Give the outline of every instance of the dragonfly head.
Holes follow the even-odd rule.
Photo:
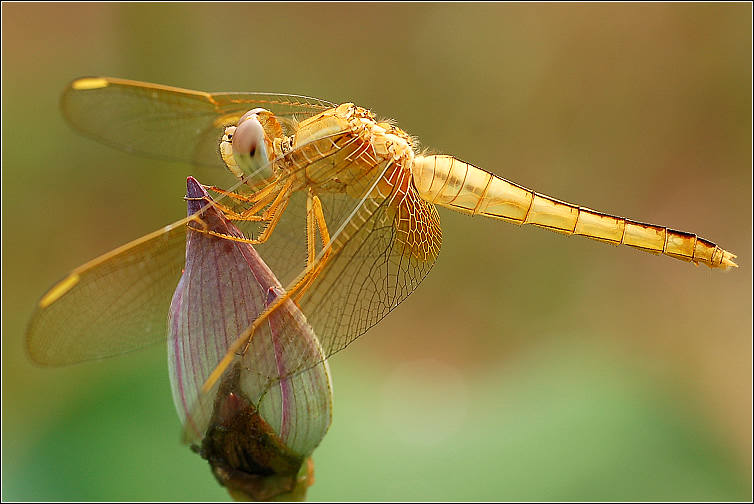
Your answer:
[[[271,162],[274,158],[273,142],[275,138],[284,136],[282,128],[273,114],[263,108],[257,108],[244,113],[235,126],[226,127],[220,143],[220,153],[228,169],[237,177],[241,177],[254,174],[263,178],[267,178],[273,175]]]

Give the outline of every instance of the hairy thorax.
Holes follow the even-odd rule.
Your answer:
[[[390,193],[390,181],[395,179],[398,173],[409,174],[414,160],[414,149],[411,137],[387,121],[377,122],[373,113],[351,103],[345,103],[299,123],[291,143],[292,149],[301,148],[291,153],[290,161],[306,179],[305,184],[313,184],[324,191],[344,192],[355,197],[364,195],[367,190],[373,198],[376,192],[384,196]]]

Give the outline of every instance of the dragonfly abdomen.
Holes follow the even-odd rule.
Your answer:
[[[530,224],[568,235],[579,235],[615,245],[625,245],[656,254],[662,254],[686,261],[722,268],[736,266],[732,260],[735,255],[694,234],[614,216],[555,199],[528,189],[450,156],[416,156],[412,170],[415,186],[423,199],[470,215],[482,215],[519,224]]]

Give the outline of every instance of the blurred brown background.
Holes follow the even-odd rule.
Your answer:
[[[726,273],[576,238],[440,211],[445,235],[442,253],[431,275],[403,305],[331,363],[336,397],[333,427],[314,455],[317,475],[310,499],[405,500],[751,500],[752,161],[751,156],[751,4],[484,4],[250,4],[2,4],[3,39],[3,472],[2,497],[7,500],[194,500],[227,498],[201,459],[179,443],[179,422],[172,405],[163,348],[153,348],[123,358],[60,369],[40,369],[29,364],[23,349],[24,326],[40,294],[74,266],[184,215],[184,182],[192,167],[129,156],[77,136],[64,123],[56,103],[67,82],[82,75],[109,75],[211,91],[277,91],[355,102],[392,119],[434,151],[452,154],[545,194],[614,214],[694,232],[738,254],[739,270]]]

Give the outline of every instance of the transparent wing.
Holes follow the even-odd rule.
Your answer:
[[[167,312],[173,292],[179,280],[185,257],[186,218],[114,250],[79,267],[51,289],[40,301],[27,328],[27,347],[33,360],[45,365],[60,365],[101,358],[124,353],[165,338]]]
[[[168,309],[185,261],[186,224],[191,220],[190,216],[105,254],[77,268],[47,292],[40,300],[27,329],[27,345],[31,358],[42,365],[63,365],[121,354],[165,339]],[[278,248],[267,249],[279,252],[270,260],[280,278],[291,278],[301,271],[306,261],[305,194],[298,190],[272,240]],[[261,223],[239,223],[247,236],[258,236]],[[351,151],[352,144],[344,147],[336,146],[328,155]],[[231,192],[247,186],[244,180],[227,189]],[[232,204],[229,197],[220,195],[214,201]],[[289,177],[299,178],[294,171]],[[285,186],[286,179],[279,182]]]
[[[319,340],[325,358],[343,349],[377,323],[412,293],[430,270],[439,252],[442,236],[438,215],[435,206],[422,201],[410,182],[410,174],[403,172],[392,183],[392,189],[386,197],[366,197],[374,191],[367,189],[362,198],[357,199],[342,193],[321,194],[326,219],[332,240],[329,246],[318,249],[318,256],[324,265],[309,282],[302,281],[308,271],[301,266],[292,271],[291,264],[305,265],[306,252],[300,239],[296,248],[288,237],[296,234],[281,225],[267,243],[254,246],[286,286],[286,291],[299,307]],[[320,361],[311,354],[300,353],[293,337],[277,341],[289,359],[285,375],[267,375],[270,383],[312,368]],[[256,331],[264,325],[257,321],[238,338],[241,342],[251,336],[250,355],[264,354],[263,338],[257,339]],[[291,215],[299,214],[298,231],[299,236],[305,216],[304,205],[292,203]],[[233,345],[223,361],[229,363],[240,347]],[[221,364],[210,376],[219,377],[225,371]],[[258,373],[252,358],[247,372]],[[282,325],[281,333],[296,334]],[[385,182],[384,169],[376,176]],[[287,225],[297,222],[289,219]]]
[[[318,245],[318,257],[323,258],[331,250],[331,258],[307,288],[295,290],[306,270],[306,243],[301,237],[306,217],[305,195],[302,191],[293,195],[286,212],[288,218],[280,223],[268,241],[253,247],[278,278],[286,278],[290,297],[260,323],[265,314],[258,306],[252,310],[256,319],[247,319],[249,326],[242,330],[243,324],[235,324],[236,337],[222,340],[222,346],[227,352],[223,357],[211,344],[193,350],[205,366],[200,374],[194,374],[186,416],[188,420],[184,433],[184,442],[196,443],[216,413],[215,395],[218,385],[239,367],[251,402],[258,405],[266,394],[282,394],[288,379],[309,375],[325,359],[345,347],[373,326],[410,295],[430,270],[439,252],[442,238],[438,215],[434,206],[419,199],[405,172],[386,197],[370,198],[368,189],[360,199],[341,193],[318,192],[333,240],[328,247]],[[233,344],[245,338],[256,325],[248,349],[242,353]],[[218,378],[206,388],[208,378],[216,373]],[[207,362],[221,363],[219,367],[206,366]],[[315,348],[307,337],[308,333],[317,343]],[[194,328],[200,326],[199,317],[195,316]],[[371,182],[384,175],[383,168]],[[236,226],[243,229],[248,224],[236,222]],[[235,322],[238,314],[228,319]]]
[[[219,140],[226,126],[235,124],[243,113],[257,107],[266,108],[275,114],[289,130],[296,122],[321,112],[336,105],[326,101],[294,95],[263,93],[209,93],[129,80],[105,77],[87,77],[74,80],[61,96],[61,107],[68,122],[81,133],[107,145],[126,151],[157,158],[185,161],[201,166],[225,167],[218,153]]]
[[[274,182],[291,191],[285,213],[267,242],[253,246],[285,289],[279,298],[286,301],[278,306],[278,310],[294,302],[318,339],[316,347],[301,344],[302,318],[267,309],[258,317],[259,307],[253,309],[254,321],[236,336],[229,336],[230,350],[210,375],[222,376],[228,364],[241,362],[247,378],[256,382],[263,393],[283,378],[302,373],[349,344],[384,317],[416,288],[435,262],[442,241],[436,207],[421,200],[412,185],[410,172],[390,169],[392,165],[384,160],[359,181],[359,190],[341,191],[337,185],[317,186],[293,169],[286,179]],[[183,268],[187,219],[183,220],[81,266],[44,296],[30,323],[27,339],[31,356],[40,363],[64,364],[122,353],[166,337],[168,307]],[[318,158],[297,169],[305,170],[315,161],[336,171],[364,153],[363,145],[339,133],[317,141],[308,152],[317,152]],[[331,240],[326,245],[320,230],[316,246],[316,275],[311,275],[312,266],[307,266],[307,198],[311,191],[321,199],[324,217]],[[211,393],[191,392],[186,411],[195,419],[208,418],[213,403]],[[267,324],[251,340],[249,351],[238,359],[233,344],[244,339],[251,325]],[[236,223],[246,237],[259,236],[261,223],[243,221]],[[243,209],[245,203],[222,195],[215,200]],[[271,356],[286,355],[284,370],[271,364]],[[287,155],[293,157],[308,147],[304,144]],[[274,326],[274,350],[267,332]],[[212,361],[224,354],[218,351]]]
[[[115,249],[80,266],[51,288],[40,300],[30,320],[26,333],[26,342],[30,357],[37,363],[45,365],[63,365],[118,355],[164,340],[166,336],[168,308],[185,264],[187,225],[204,226],[203,217],[205,207],[185,218]],[[236,190],[244,181],[240,181],[227,190]]]
[[[435,207],[420,199],[411,186],[407,194],[398,194],[397,199],[367,200],[343,229],[334,246],[339,251],[300,299],[299,305],[320,339],[324,352],[328,357],[344,348],[377,323],[411,294],[430,271],[439,253],[442,237],[438,214]],[[303,370],[314,363],[304,362]]]

